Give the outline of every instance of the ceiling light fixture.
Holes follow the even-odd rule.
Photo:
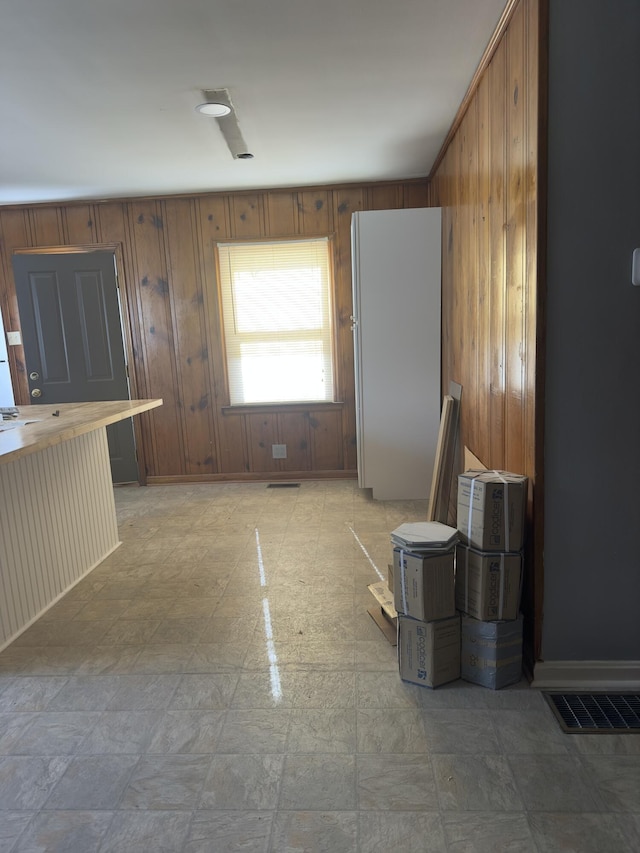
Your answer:
[[[206,116],[220,118],[229,115],[231,112],[231,107],[223,103],[205,102],[196,106],[195,110]]]
[[[234,159],[247,160],[253,159],[253,155],[250,151],[242,135],[228,89],[223,88],[219,89],[204,89],[200,91],[203,102],[196,107],[197,111],[217,119],[217,125]]]

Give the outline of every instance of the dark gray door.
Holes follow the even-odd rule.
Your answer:
[[[12,257],[31,402],[46,404],[129,399],[129,395],[113,252],[104,251],[81,253],[55,254],[18,254]],[[138,477],[132,421],[128,419],[107,427],[113,481],[117,483],[136,481]]]

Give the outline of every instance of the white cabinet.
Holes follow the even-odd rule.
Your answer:
[[[354,212],[352,219],[352,236],[354,331],[358,479],[360,488],[371,488],[374,499],[429,499],[440,419],[441,389],[440,363],[441,347],[441,210],[437,208]]]
[[[2,318],[1,308],[0,311],[0,406],[5,407],[14,406],[14,397],[10,372],[5,334]]]

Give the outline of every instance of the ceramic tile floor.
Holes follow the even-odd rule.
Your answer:
[[[423,519],[426,505],[413,502],[377,503],[348,481],[303,483],[298,489],[270,489],[259,483],[115,489],[123,545],[0,655],[0,848],[1,852],[120,853],[167,851],[230,853],[394,853],[500,853],[599,853],[640,851],[640,738],[636,736],[568,736],[561,732],[541,696],[525,684],[495,693],[460,681],[434,690],[403,684],[398,678],[393,650],[365,611],[373,600],[366,586],[385,574],[390,555],[389,532],[404,521]]]

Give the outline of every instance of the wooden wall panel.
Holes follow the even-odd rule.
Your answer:
[[[267,234],[293,235],[299,234],[298,223],[298,205],[297,198],[290,192],[269,192],[266,197],[265,212],[267,224]]]
[[[244,239],[259,238],[265,236],[263,204],[261,194],[250,194],[234,195],[230,197],[231,225],[233,237],[237,239]]]
[[[330,191],[315,191],[298,193],[298,206],[300,221],[300,234],[310,236],[326,235],[333,231],[333,219],[330,207]]]
[[[476,228],[477,212],[477,99],[473,98],[460,128],[458,197],[460,206],[459,223],[459,260],[460,280],[466,283],[467,299],[460,301],[461,331],[461,358],[466,379],[463,383],[465,404],[462,410],[463,428],[465,432],[477,435],[479,431],[478,412],[478,351],[480,344],[478,319],[482,312],[477,274],[477,252],[473,250],[477,240]]]
[[[126,347],[134,396],[163,398],[164,406],[136,419],[138,450],[147,483],[245,479],[282,479],[295,473],[295,477],[355,476],[356,462],[353,358],[350,229],[352,212],[370,206],[425,206],[429,198],[426,180],[395,183],[212,194],[152,199],[136,199],[0,209],[2,264],[0,268],[0,296],[9,328],[20,329],[10,257],[15,248],[74,245],[110,246],[118,261]],[[331,236],[334,274],[334,324],[337,401],[336,408],[291,406],[229,410],[222,328],[215,270],[215,242],[231,239],[289,238],[293,236]],[[19,403],[28,401],[19,347],[11,347],[12,369]],[[272,460],[271,443],[287,444],[287,460]]]
[[[63,216],[61,207],[39,207],[33,208],[29,211],[29,219],[31,234],[32,245],[45,247],[62,245],[64,242]]]
[[[226,479],[232,479],[240,475],[245,476],[252,471],[248,447],[246,421],[246,416],[241,414],[225,414],[221,418],[219,423],[220,439],[220,456],[221,472]]]
[[[196,200],[199,221],[197,227],[200,240],[200,262],[203,284],[203,318],[207,332],[208,347],[210,356],[209,361],[211,371],[212,391],[218,428],[220,430],[218,414],[221,407],[229,403],[226,387],[224,352],[222,336],[222,321],[218,296],[215,263],[215,243],[229,238],[230,230],[227,197],[205,197]],[[242,459],[241,472],[246,470],[245,452],[240,446],[238,457],[226,450],[224,455],[227,462],[232,458]],[[222,471],[230,471],[224,466],[228,463],[222,462]]]
[[[92,205],[84,205],[76,207],[68,207],[63,210],[63,222],[64,244],[75,244],[82,245],[93,244],[97,242],[97,230]]]
[[[547,59],[543,40],[536,46],[529,37],[525,42],[526,58],[526,128],[525,132],[526,154],[523,195],[526,208],[526,258],[525,281],[532,282],[543,279],[542,271],[546,256],[546,150],[539,140],[546,140],[547,128],[546,116],[546,71]],[[544,352],[542,348],[531,350],[538,340],[544,340],[544,313],[542,309],[546,290],[540,285],[526,299],[524,337],[530,348],[526,361],[524,385],[525,393],[525,470],[536,470],[542,498],[542,464],[537,465],[536,452],[542,463],[543,443],[536,440],[536,419],[541,419],[544,413],[536,408],[536,400],[544,392]],[[537,27],[544,33],[548,32],[547,5],[539,10],[536,3],[529,3],[526,33],[535,32]],[[541,103],[541,95],[545,101]]]
[[[246,416],[247,422],[247,437],[252,471],[268,472],[281,470],[280,460],[273,459],[272,452],[272,444],[285,443],[279,441],[278,434],[277,412],[260,414],[250,414]]]
[[[454,214],[453,205],[444,203],[450,196],[450,164],[452,160],[451,148],[442,160],[439,171],[431,183],[430,192],[431,203],[435,206],[442,204],[442,282],[441,327],[442,391],[448,391],[449,382],[457,373],[456,350],[453,346],[452,318],[454,314],[453,262]]]
[[[228,199],[223,196],[208,196],[199,199],[199,209],[203,232],[208,239],[207,244],[207,250],[211,248],[213,241],[217,241],[228,239],[231,235]]]
[[[150,413],[153,426],[153,438],[154,452],[147,462],[154,464],[146,473],[151,476],[163,469],[164,474],[184,474],[184,443],[178,411],[179,401],[175,360],[175,344],[172,325],[169,286],[167,275],[161,203],[152,202],[134,202],[128,205],[128,215],[134,250],[135,288],[138,300],[138,321],[141,325],[144,344],[137,367],[145,373],[147,391],[150,397],[162,397],[164,405]]]
[[[429,205],[429,185],[425,182],[415,182],[404,184],[402,188],[402,193],[403,201],[399,206],[405,208],[415,208],[424,207]]]
[[[492,310],[492,293],[490,272],[490,153],[489,83],[486,74],[480,81],[477,93],[478,126],[477,131],[477,246],[477,270],[479,294],[479,318],[477,362],[477,429],[476,452],[480,459],[490,458],[490,447],[489,432],[484,426],[490,422],[491,380],[491,349],[481,342],[490,340],[490,334]]]
[[[527,147],[525,137],[526,86],[525,81],[525,7],[521,2],[516,8],[509,27],[509,37],[506,44],[507,54],[507,159],[508,165],[506,203],[506,354],[506,395],[505,468],[514,471],[524,471],[525,460],[524,447],[524,367],[527,355],[527,342],[524,338],[524,318],[528,292],[525,262],[526,247],[525,161]]]
[[[523,604],[528,661],[536,658],[540,649],[541,626],[540,591],[543,577],[540,499],[535,499],[542,461],[541,385],[537,370],[540,342],[538,255],[541,215],[537,178],[539,159],[539,81],[546,31],[543,26],[546,0],[510,0],[501,23],[502,35],[491,42],[492,55],[465,102],[431,177],[430,204],[443,206],[443,387],[452,379],[462,384],[461,441],[489,468],[503,468],[528,475],[531,486],[527,512],[529,542],[536,544],[527,551]]]
[[[278,433],[278,443],[287,444],[287,458],[280,461],[280,469],[284,471],[306,471],[311,469],[310,439],[309,432],[309,418],[307,412],[282,412],[277,415]]]
[[[365,209],[365,190],[357,188],[344,189],[333,192],[333,212],[336,235],[334,246],[336,340],[337,344],[337,379],[336,398],[344,403],[342,411],[342,434],[344,467],[349,470],[357,471],[355,415],[355,396],[353,362],[353,334],[351,330],[351,318],[353,307],[351,285],[351,216],[354,211]]]
[[[181,416],[185,451],[185,474],[214,474],[218,472],[213,412],[214,401],[209,363],[208,336],[203,308],[204,296],[197,253],[198,244],[193,238],[197,233],[195,201],[182,199],[164,201],[162,215],[167,244],[168,272],[168,286],[174,334],[173,339],[178,395],[178,407]]]
[[[506,97],[506,50],[504,40],[498,47],[488,72],[490,92],[489,97],[490,146],[489,213],[491,315],[489,327],[490,336],[487,344],[490,354],[490,377],[491,385],[488,458],[487,465],[494,467],[505,468],[505,325],[504,321],[506,281],[505,251],[506,241],[505,185],[506,159],[506,119],[504,105]]]
[[[341,445],[335,442],[334,437],[340,430],[342,420],[341,413],[336,411],[325,411],[321,412],[310,412],[309,417],[311,452],[311,466],[314,471],[340,471],[343,467],[343,449]]]
[[[396,209],[403,206],[402,195],[402,188],[397,184],[389,185],[384,184],[379,186],[369,188],[367,195],[367,209],[374,210]]]

